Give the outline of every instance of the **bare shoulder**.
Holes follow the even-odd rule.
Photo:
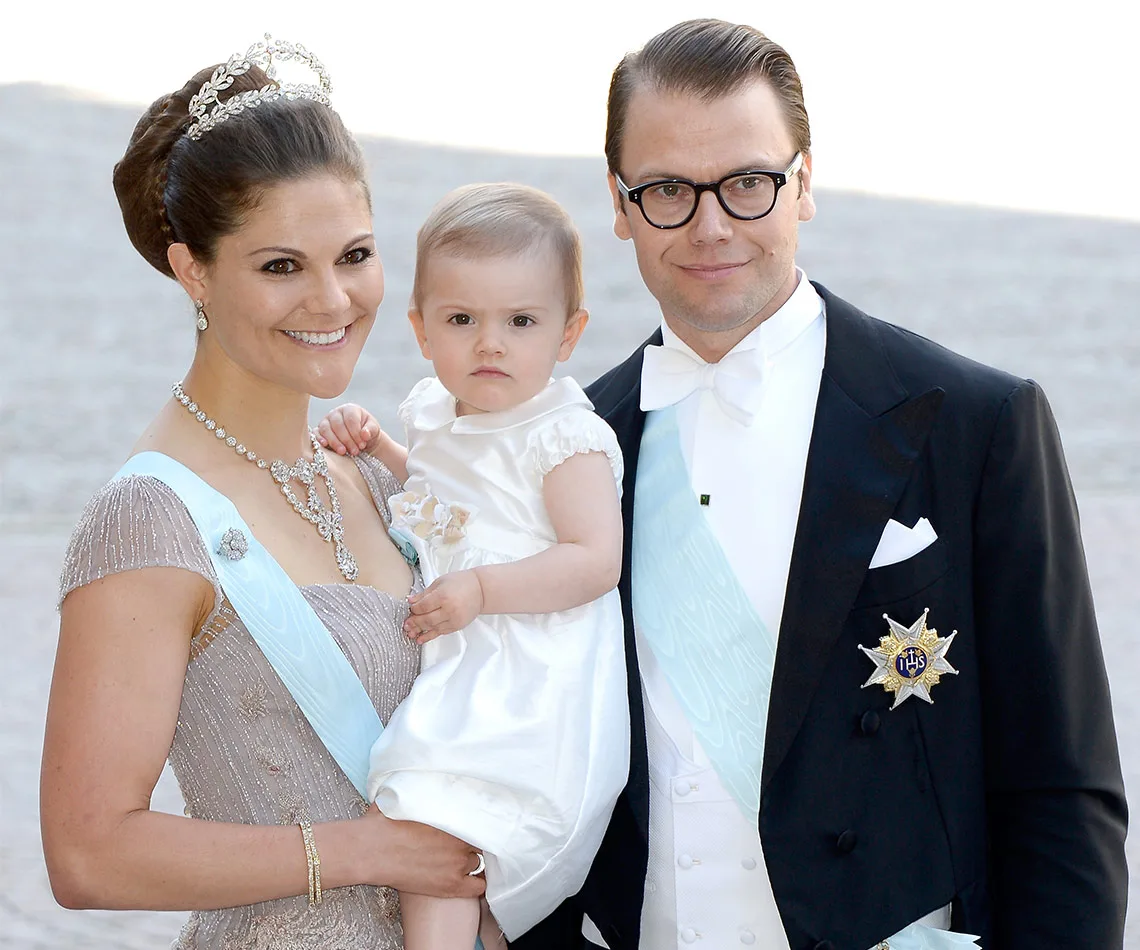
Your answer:
[[[60,606],[61,628],[75,627],[103,644],[126,642],[149,644],[165,642],[188,645],[215,609],[215,590],[208,581],[193,571],[173,567],[153,566],[99,576],[67,593]]]

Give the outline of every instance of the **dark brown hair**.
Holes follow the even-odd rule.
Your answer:
[[[155,101],[138,121],[123,158],[114,166],[113,183],[130,241],[146,261],[166,276],[174,278],[166,253],[171,243],[185,243],[198,261],[212,263],[219,238],[236,231],[271,186],[317,173],[329,173],[361,184],[368,199],[367,175],[361,150],[337,114],[326,105],[307,99],[280,99],[258,105],[232,116],[193,141],[185,134],[192,121],[188,113],[189,101],[211,77],[216,66],[199,71],[180,90]],[[255,66],[235,80],[218,98],[223,101],[240,92],[261,88],[272,81]]]
[[[466,185],[449,192],[432,210],[418,232],[413,301],[417,309],[421,306],[428,267],[432,254],[451,254],[463,258],[492,257],[511,254],[530,254],[547,247],[551,250],[562,272],[568,316],[581,308],[583,299],[582,254],[579,234],[567,212],[548,194],[527,185],[505,182]]]
[[[727,96],[759,78],[767,81],[778,97],[796,150],[807,154],[810,149],[810,128],[800,80],[792,59],[783,48],[752,27],[713,19],[694,19],[677,24],[649,40],[642,49],[625,55],[614,71],[609,89],[605,151],[609,170],[618,175],[626,117],[630,99],[637,88],[646,86],[656,91],[692,95],[710,101]]]

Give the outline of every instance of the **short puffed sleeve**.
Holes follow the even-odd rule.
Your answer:
[[[127,571],[155,567],[175,567],[198,573],[213,586],[215,591],[215,610],[222,602],[222,593],[200,535],[182,501],[165,483],[148,476],[133,475],[114,480],[102,487],[88,503],[71,538],[64,560],[59,587],[59,604],[73,590],[101,578]]]
[[[608,458],[620,494],[623,475],[623,457],[615,434],[608,424],[595,413],[584,406],[574,406],[563,412],[557,413],[543,420],[530,434],[529,449],[536,468],[542,477],[575,454],[599,452]]]

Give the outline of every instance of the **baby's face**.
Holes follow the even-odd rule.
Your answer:
[[[432,361],[439,380],[457,400],[458,414],[501,411],[517,406],[541,392],[548,383],[555,363],[569,358],[588,317],[582,309],[568,316],[561,269],[551,250],[541,249],[533,253],[467,259],[438,252],[427,261],[425,286],[420,309],[408,313],[424,356]]]

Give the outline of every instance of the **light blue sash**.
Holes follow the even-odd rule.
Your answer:
[[[700,743],[721,780],[750,821],[758,815],[762,760],[776,642],[757,614],[699,507],[681,452],[674,408],[648,412],[638,458],[634,504],[632,562],[632,601],[636,627],[649,644]]]
[[[152,476],[166,484],[183,501],[201,536],[223,590],[234,609],[330,754],[364,798],[370,750],[384,728],[363,686],[343,652],[294,583],[252,533],[231,501],[174,459],[158,452],[144,452],[130,458],[114,478],[136,475]],[[229,528],[242,532],[249,549],[238,561],[218,552],[220,541]]]

